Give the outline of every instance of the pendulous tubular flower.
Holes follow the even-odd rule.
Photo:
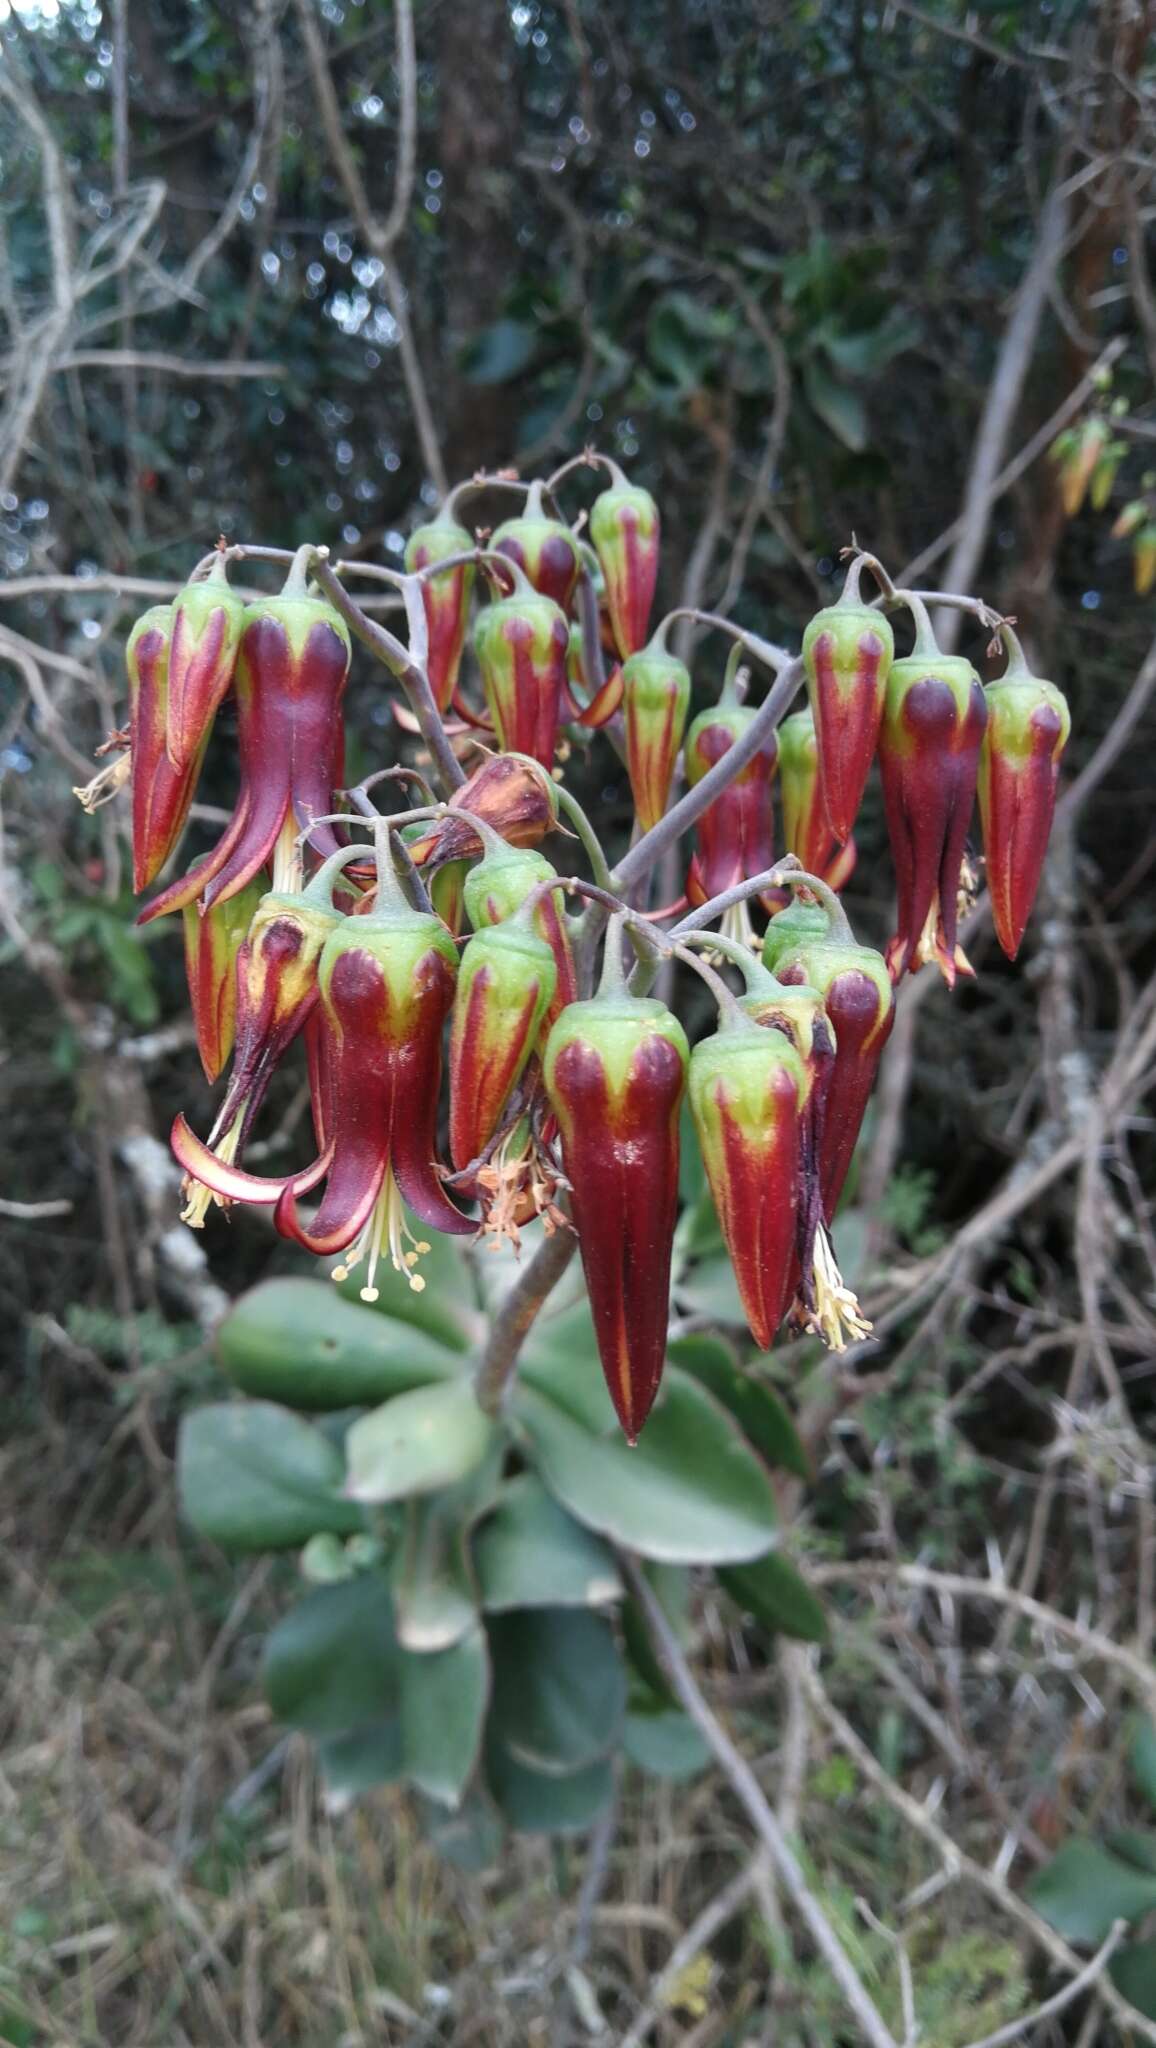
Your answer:
[[[832,889],[841,889],[849,879],[856,862],[855,842],[849,836],[841,847],[829,824],[813,713],[808,708],[786,717],[778,731],[778,763],[784,839],[787,851],[797,858],[803,869],[824,879]]]
[[[168,681],[172,623],[172,606],[151,607],[135,622],[126,644],[125,657],[130,696],[130,753],[132,785],[132,841],[134,887],[138,893],[154,881],[171,854],[187,819],[201,765],[201,751],[179,768],[174,766],[167,750]],[[92,803],[91,786],[85,797]]]
[[[984,690],[988,713],[980,759],[978,790],[987,878],[997,939],[1008,958],[1015,959],[1037,894],[1054,814],[1060,761],[1070,733],[1070,715],[1064,695],[1052,684],[1031,674],[1017,636],[1005,625],[1000,628],[1008,648],[1006,672]]]
[[[612,921],[607,934],[603,982],[598,996],[568,1006],[552,1029],[543,1063],[545,1086],[561,1132],[562,1153],[603,1372],[627,1440],[636,1442],[657,1393],[665,1359],[672,1246],[678,1203],[679,1117],[689,1054],[683,1027],[662,1002],[629,996],[622,977],[619,923]]]
[[[389,851],[379,853],[377,906],[371,914],[342,919],[326,941],[317,969],[319,1004],[318,1044],[326,1143],[318,1159],[301,1174],[273,1180],[249,1175],[210,1153],[178,1117],[172,1147],[187,1172],[223,1200],[272,1205],[277,1231],[319,1256],[345,1254],[334,1275],[340,1278],[365,1261],[364,1300],[376,1300],[375,1274],[380,1258],[386,1254],[417,1290],[425,1283],[412,1265],[428,1245],[409,1239],[402,1201],[428,1226],[454,1234],[471,1234],[476,1226],[444,1195],[435,1160],[435,1134],[441,1067],[441,1032],[452,1003],[457,967],[455,942],[437,917],[412,909],[402,893]],[[318,1212],[309,1225],[298,1216],[298,1198],[324,1178],[327,1186]]]
[[[806,906],[807,921],[796,920],[797,943],[783,947],[777,930],[791,914],[786,911],[771,921],[764,943],[764,960],[781,982],[818,991],[834,1037],[834,1058],[828,1075],[818,1156],[823,1215],[831,1223],[848,1173],[880,1058],[894,1022],[895,993],[883,957],[873,949],[857,944],[842,908],[829,892],[826,905]],[[812,930],[814,909],[824,915],[824,929]]]
[[[698,905],[769,868],[773,862],[773,818],[771,788],[777,760],[777,738],[773,732],[696,822],[698,848],[688,872],[687,893],[690,903]],[[734,682],[736,663],[732,655],[718,705],[700,714],[689,727],[684,752],[688,786],[693,789],[748,729],[757,713],[738,701]],[[752,946],[756,944],[745,902],[726,914],[722,930]]]
[[[605,457],[601,459],[611,474],[611,485],[596,498],[590,512],[590,535],[602,574],[605,602],[618,652],[624,661],[641,649],[646,641],[658,572],[661,524],[658,506],[649,491],[631,484],[616,463]]]
[[[309,828],[315,819],[328,817],[343,771],[344,739],[340,707],[352,655],[348,628],[330,603],[307,592],[304,560],[297,558],[281,593],[245,608],[235,680],[238,709],[241,788],[233,817],[220,841],[201,866],[163,892],[139,917],[142,924],[195,900],[205,907],[240,891],[270,861],[282,837]],[[330,854],[337,844],[331,826],[318,827],[313,841],[315,852]]]
[[[988,707],[977,675],[970,661],[940,652],[924,604],[911,595],[905,597],[916,623],[914,652],[892,663],[879,744],[887,825],[897,879],[898,906],[897,931],[887,950],[887,963],[894,981],[934,959],[950,988],[959,972],[972,972],[956,943],[960,876],[975,794]]]
[[[171,623],[165,739],[166,750],[174,768],[180,770],[201,757],[217,711],[232,683],[246,603],[229,585],[224,554],[217,553],[207,577],[188,583],[174,600]]]
[[[477,1161],[497,1131],[502,1114],[535,1049],[556,988],[557,972],[551,947],[534,931],[532,906],[524,906],[513,918],[480,928],[462,953],[455,994],[450,1043],[450,1153],[459,1173]]]
[[[490,718],[502,750],[528,755],[548,770],[553,762],[566,675],[569,629],[565,613],[553,598],[530,587],[518,568],[513,570],[519,582],[512,595],[495,600],[479,612],[474,628],[474,642]]]
[[[691,692],[691,677],[685,665],[666,648],[664,621],[647,645],[630,654],[622,666],[622,706],[625,729],[628,773],[640,831],[649,831],[665,813],[685,728]]]
[[[879,735],[894,644],[889,620],[862,600],[859,585],[866,558],[858,556],[851,564],[840,601],[816,614],[805,631],[802,651],[822,779],[822,796],[831,832],[841,846],[851,837]],[[819,863],[804,862],[814,873],[823,871]]]
[[[195,905],[186,906],[183,913],[186,977],[200,1057],[207,1081],[211,1084],[219,1078],[232,1052],[236,1033],[237,993],[237,961],[266,890],[263,876],[254,878],[241,893],[213,906],[205,916],[199,915]]]
[[[690,1054],[688,1095],[705,1171],[751,1332],[761,1350],[770,1349],[791,1293],[795,1259],[802,1115],[809,1090],[803,1060],[781,1032],[764,1029],[735,1009],[717,1033],[699,1042]]]
[[[428,678],[439,711],[444,715],[452,702],[460,668],[475,577],[474,563],[466,562],[422,580],[422,596],[428,635]],[[455,501],[461,486],[450,493],[434,518],[411,533],[403,555],[406,570],[413,573],[469,551],[475,546],[471,535],[455,518]]]
[[[303,892],[272,890],[261,896],[240,939],[232,975],[236,1049],[229,1086],[209,1136],[208,1149],[231,1165],[238,1162],[277,1066],[310,1019],[318,999],[318,964],[326,941],[343,920],[333,901],[333,889],[340,873],[364,849],[347,848],[330,857]],[[198,977],[194,1002],[198,1036],[211,1041],[218,1024],[223,996],[215,985],[216,949],[213,938],[197,955],[204,979]],[[185,912],[187,959],[193,943],[191,934],[227,928],[236,904],[247,902],[250,891],[213,906],[203,918],[192,905]],[[183,1220],[193,1228],[202,1226],[212,1196],[211,1183],[189,1188]]]
[[[539,479],[529,483],[523,513],[503,523],[495,530],[491,544],[494,551],[505,555],[522,572],[530,587],[567,613],[573,599],[581,566],[579,546],[569,528],[561,521],[547,516],[543,508],[543,484]]]

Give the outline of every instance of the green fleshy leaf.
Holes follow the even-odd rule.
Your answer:
[[[674,1294],[679,1304],[707,1318],[736,1326],[745,1326],[746,1320],[732,1266],[724,1250],[694,1261],[675,1281]]]
[[[1129,1769],[1132,1780],[1152,1809],[1156,1812],[1156,1727],[1148,1716],[1137,1716],[1129,1750]]]
[[[477,1619],[478,1598],[470,1549],[470,1529],[496,1495],[504,1448],[498,1441],[482,1465],[459,1484],[406,1503],[404,1537],[393,1580],[398,1636],[406,1649],[425,1654],[448,1649],[471,1631]]]
[[[480,1624],[451,1648],[427,1655],[404,1654],[401,1660],[400,1717],[404,1772],[411,1784],[429,1798],[452,1808],[459,1805],[478,1759],[489,1691],[489,1659],[485,1633]]]
[[[1156,1937],[1121,1946],[1108,1965],[1108,1975],[1118,1991],[1142,2014],[1149,2019],[1156,2019]]]
[[[1096,1947],[1104,1940],[1117,1918],[1136,1922],[1156,1905],[1156,1877],[1122,1861],[1096,1842],[1086,1839],[1072,1839],[1030,1880],[1025,1896],[1046,1921],[1068,1941]]]
[[[487,1623],[493,1663],[491,1728],[515,1762],[534,1772],[564,1776],[605,1755],[619,1736],[626,1703],[625,1672],[608,1623],[584,1609],[535,1609],[492,1616]]]
[[[710,1763],[710,1751],[700,1732],[683,1711],[656,1703],[655,1707],[628,1712],[622,1744],[626,1755],[638,1767],[654,1776],[679,1782],[695,1776]]]
[[[513,1758],[500,1740],[487,1743],[486,1772],[491,1793],[510,1826],[519,1831],[530,1833],[575,1833],[587,1831],[610,1801],[614,1786],[613,1770],[608,1760],[599,1760],[570,1775],[548,1775],[533,1771]]]
[[[270,1706],[281,1721],[319,1737],[335,1737],[395,1717],[400,1699],[400,1660],[388,1583],[382,1571],[370,1571],[344,1582],[316,1589],[281,1618],[266,1642],[262,1677]]]
[[[495,1426],[480,1410],[470,1383],[462,1379],[401,1394],[355,1422],[345,1439],[348,1465],[346,1490],[350,1498],[370,1505],[427,1493],[455,1484],[481,1465],[496,1436]]]
[[[316,1741],[316,1751],[327,1791],[341,1801],[353,1798],[382,1784],[397,1782],[404,1775],[400,1718],[394,1715]]]
[[[280,1406],[256,1401],[212,1404],[193,1411],[182,1420],[178,1444],[177,1479],[181,1511],[196,1532],[228,1549],[252,1550],[296,1547],[318,1532],[353,1533],[364,1526],[360,1509],[342,1497],[343,1467],[341,1454],[322,1432]]]
[[[579,1521],[645,1557],[672,1563],[728,1563],[760,1557],[776,1539],[775,1503],[768,1473],[733,1421],[700,1386],[676,1368],[669,1369],[637,1447],[630,1449],[612,1418],[601,1429],[568,1411],[556,1379],[528,1367],[519,1382],[512,1411],[528,1440],[533,1459],[546,1486]]]
[[[502,1818],[484,1785],[475,1782],[466,1792],[457,1808],[451,1812],[436,1803],[425,1803],[422,1812],[423,1833],[438,1854],[456,1867],[475,1875],[497,1861],[503,1849],[505,1834]]]
[[[509,1482],[475,1538],[474,1557],[484,1608],[491,1613],[531,1607],[596,1607],[615,1601],[622,1593],[622,1584],[612,1552],[603,1542],[562,1510],[532,1473],[522,1473]]]
[[[410,1389],[449,1378],[462,1370],[462,1354],[423,1332],[344,1298],[330,1283],[291,1277],[268,1280],[241,1297],[221,1324],[216,1339],[219,1361],[230,1379],[247,1394],[283,1402],[297,1409],[326,1411],[373,1404]]]
[[[811,1466],[787,1408],[767,1382],[740,1368],[726,1340],[703,1332],[674,1340],[668,1348],[668,1358],[705,1386],[739,1422],[748,1440],[773,1469],[786,1470],[803,1479],[811,1478]]]
[[[792,1563],[778,1551],[749,1564],[722,1568],[719,1577],[726,1590],[740,1607],[749,1612],[765,1627],[804,1641],[826,1642],[830,1631],[823,1606]]]

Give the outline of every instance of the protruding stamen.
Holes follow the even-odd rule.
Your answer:
[[[228,1198],[217,1193],[187,1173],[182,1180],[182,1192],[186,1198],[180,1220],[193,1229],[203,1229],[209,1209],[215,1205],[225,1208],[230,1206]],[[213,1146],[215,1156],[226,1165],[232,1164],[237,1153],[243,1116],[239,1113],[231,1126]]]
[[[854,1292],[843,1281],[826,1226],[820,1222],[815,1235],[813,1269],[814,1308],[807,1316],[808,1327],[836,1352],[844,1352],[849,1341],[858,1341],[870,1335],[873,1327],[864,1317]]]

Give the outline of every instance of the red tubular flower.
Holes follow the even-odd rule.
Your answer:
[[[980,760],[978,790],[988,884],[997,939],[1008,958],[1015,959],[1037,892],[1054,814],[1060,759],[1070,733],[1070,715],[1064,697],[1053,684],[1031,675],[1018,639],[1007,626],[1000,628],[1009,649],[1005,673],[985,689],[988,716]]]
[[[678,1204],[679,1110],[685,1087],[688,1050],[683,1028],[661,1002],[629,997],[622,983],[617,926],[612,922],[607,939],[607,967],[600,995],[566,1009],[551,1032],[544,1060],[545,1085],[561,1132],[562,1150],[600,1357],[612,1400],[629,1441],[635,1443],[657,1392],[665,1357],[672,1244]]]
[[[270,859],[284,829],[307,828],[313,819],[328,815],[342,777],[344,745],[340,707],[351,656],[348,629],[328,601],[306,595],[303,565],[295,562],[281,594],[246,608],[236,674],[241,772],[241,790],[230,826],[203,865],[164,892],[140,915],[141,924],[198,899],[205,908],[240,891]],[[319,828],[312,843],[316,852],[330,853],[336,844],[331,826]]]
[[[464,893],[466,913],[476,932],[513,918],[535,888],[556,878],[556,870],[544,855],[507,846],[494,834],[482,830],[487,852],[466,878]],[[546,1011],[543,1036],[547,1033],[563,1009],[578,998],[577,975],[561,890],[544,891],[532,911],[533,930],[550,948],[556,970],[556,985]]]
[[[234,992],[236,1048],[229,1086],[210,1133],[207,1149],[230,1166],[240,1157],[277,1066],[312,1015],[318,999],[318,965],[325,943],[344,918],[333,902],[333,890],[341,869],[357,858],[362,849],[347,848],[330,857],[303,892],[271,891],[260,898],[236,957]],[[212,908],[203,919],[192,906],[185,913],[186,933],[191,923],[202,930],[228,916],[239,897]],[[193,1227],[202,1225],[209,1201],[204,1189],[191,1191],[183,1219]]]
[[[590,535],[604,579],[605,600],[618,652],[624,660],[644,647],[657,579],[660,539],[660,514],[651,493],[631,485],[616,464],[603,458],[612,475],[611,486],[597,497],[590,511]]]
[[[546,516],[542,506],[543,483],[535,479],[528,487],[524,510],[520,517],[505,522],[494,531],[491,547],[506,556],[523,572],[531,587],[567,612],[572,602],[580,569],[580,556],[577,542],[568,527],[560,521]]]
[[[245,889],[201,918],[194,905],[187,906],[183,912],[186,976],[202,1067],[210,1084],[220,1076],[232,1050],[235,1036],[237,995],[236,962],[266,888],[264,878],[257,877]]]
[[[783,1033],[767,1030],[735,1013],[731,1023],[697,1044],[690,1056],[688,1097],[706,1173],[752,1335],[761,1349],[769,1349],[789,1301],[795,1268],[802,1115],[808,1089],[803,1061]]]
[[[826,931],[801,937],[796,947],[783,949],[768,938],[763,957],[780,981],[817,990],[834,1035],[835,1053],[828,1081],[819,1149],[819,1176],[826,1222],[832,1221],[848,1173],[879,1062],[894,1021],[894,992],[883,957],[872,949],[858,945],[837,899],[828,896]],[[781,920],[772,919],[771,932]]]
[[[822,793],[832,834],[841,845],[851,835],[878,739],[893,651],[893,633],[888,619],[862,602],[859,585],[864,559],[852,562],[839,603],[824,609],[811,620],[803,637],[803,658],[822,774]]]
[[[692,681],[686,666],[666,649],[663,625],[647,645],[625,659],[622,669],[624,717],[628,773],[640,832],[649,831],[665,813],[685,728]]]
[[[924,606],[913,598],[907,600],[916,622],[916,643],[912,654],[895,662],[890,670],[879,747],[888,830],[899,888],[897,931],[887,950],[887,964],[894,980],[934,958],[950,988],[958,971],[971,972],[956,944],[960,875],[975,794],[987,710],[982,689],[970,661],[940,653]]]
[[[551,949],[533,928],[531,911],[523,910],[514,917],[477,931],[462,954],[455,994],[450,1043],[450,1150],[454,1165],[460,1171],[477,1161],[496,1133],[503,1112],[537,1044],[544,1019],[555,992],[557,973]]]
[[[187,584],[174,601],[171,628],[166,725],[166,750],[174,768],[180,770],[201,757],[218,708],[231,685],[246,606],[244,600],[229,587],[224,556],[218,552],[207,578]]]
[[[777,759],[777,740],[773,733],[697,821],[698,851],[691,862],[686,891],[690,903],[698,905],[773,865],[773,819],[771,787]],[[693,788],[746,731],[757,713],[737,702],[729,673],[718,706],[699,715],[688,730],[684,751],[688,785]],[[728,916],[723,929],[745,939],[751,930],[744,905]]]
[[[456,686],[467,628],[475,571],[473,563],[463,563],[441,574],[428,577],[421,586],[429,639],[428,676],[437,707],[443,715],[449,709]],[[469,532],[454,517],[455,492],[451,492],[434,520],[416,529],[406,544],[404,559],[406,570],[413,573],[445,559],[470,551],[475,544]]]
[[[272,1204],[277,1230],[319,1256],[349,1252],[334,1277],[341,1278],[364,1257],[369,1264],[362,1299],[376,1300],[375,1268],[384,1251],[417,1290],[425,1283],[412,1269],[425,1245],[407,1242],[402,1199],[428,1226],[456,1234],[469,1234],[475,1227],[444,1195],[435,1165],[435,1136],[441,1065],[441,1031],[453,1000],[457,961],[454,943],[437,918],[414,910],[405,902],[389,859],[383,856],[378,885],[378,908],[369,916],[346,919],[329,935],[317,971],[327,1147],[306,1173],[281,1179],[260,1179],[221,1162],[199,1144],[181,1118],[174,1127],[173,1148],[188,1172],[226,1200]],[[311,1225],[303,1223],[296,1208],[300,1194],[326,1176],[324,1199]]]
[[[553,599],[529,589],[522,577],[522,588],[482,609],[474,625],[474,642],[491,720],[502,750],[529,755],[548,770],[552,766],[566,672],[569,632],[565,614]]]
[[[132,792],[132,837],[134,887],[139,893],[155,879],[169,857],[185,824],[199,773],[204,748],[180,769],[174,767],[166,748],[168,708],[168,672],[172,619],[170,605],[150,608],[133,626],[126,645],[125,658],[129,682]]]

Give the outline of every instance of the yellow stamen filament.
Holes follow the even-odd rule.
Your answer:
[[[131,752],[126,751],[109,762],[84,786],[74,786],[72,792],[86,813],[90,814],[113,799],[119,791],[131,778],[132,765]]]
[[[282,824],[273,854],[272,891],[294,894],[302,892],[304,884],[304,866],[302,846],[298,837],[298,825],[292,809]]]
[[[748,901],[744,899],[728,908],[724,915],[720,931],[721,935],[755,952],[759,951],[761,942],[754,930],[750,915]]]
[[[820,1223],[815,1238],[813,1269],[814,1310],[808,1314],[808,1327],[836,1352],[844,1352],[849,1341],[856,1341],[871,1335],[872,1325],[863,1315],[855,1294],[843,1281],[826,1227]]]
[[[344,1281],[363,1258],[369,1260],[366,1281],[360,1290],[360,1298],[371,1305],[379,1299],[379,1290],[375,1284],[377,1267],[386,1247],[393,1267],[405,1277],[414,1293],[424,1291],[427,1283],[423,1276],[413,1270],[419,1258],[431,1250],[429,1242],[415,1238],[406,1223],[401,1196],[391,1169],[387,1168],[385,1179],[371,1215],[354,1244],[330,1274],[335,1282]]]
[[[187,1173],[182,1181],[182,1191],[187,1199],[179,1219],[192,1229],[203,1229],[210,1207],[215,1206],[230,1207],[229,1198],[220,1195]],[[213,1148],[216,1157],[225,1165],[232,1164],[235,1158],[240,1137],[242,1118],[239,1113],[234,1122]]]

